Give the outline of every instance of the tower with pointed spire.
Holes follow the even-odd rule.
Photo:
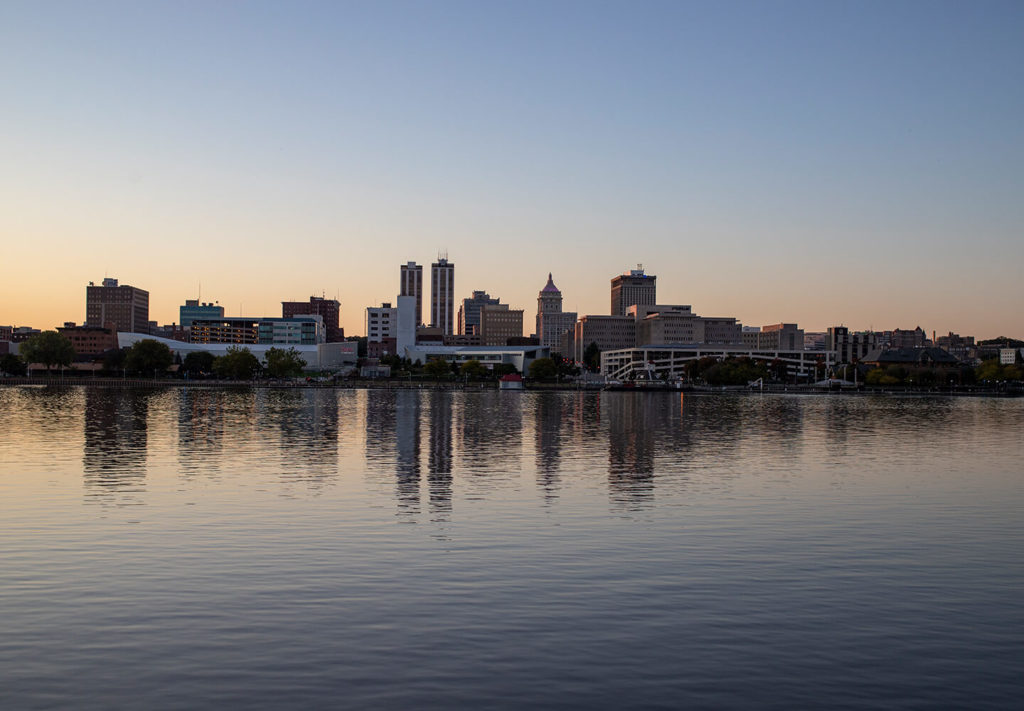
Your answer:
[[[575,324],[577,314],[573,312],[563,312],[562,307],[562,293],[554,284],[552,275],[550,272],[547,283],[539,293],[537,302],[536,335],[541,345],[550,347],[553,352],[560,352],[561,337],[564,332],[573,328]]]

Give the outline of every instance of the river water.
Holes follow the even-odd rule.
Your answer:
[[[0,387],[0,708],[396,708],[1005,708],[1018,706],[1024,686],[1024,400],[772,395],[700,396],[660,393],[540,393],[313,390],[127,390]]]

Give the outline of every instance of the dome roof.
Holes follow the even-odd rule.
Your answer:
[[[554,285],[551,272],[549,276],[546,286],[543,288],[541,293],[559,293],[560,295],[560,290]]]

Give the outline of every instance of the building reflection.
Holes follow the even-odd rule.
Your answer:
[[[401,512],[409,514],[420,513],[420,465],[421,445],[420,422],[420,392],[412,390],[401,390],[396,393],[394,398],[396,499]]]
[[[255,393],[258,416],[258,430],[276,438],[275,448],[278,454],[279,480],[287,484],[302,484],[311,489],[318,490],[337,476],[339,416],[336,392],[332,390],[272,389]]]
[[[429,391],[426,396],[428,400],[429,426],[428,479],[430,510],[433,520],[441,521],[448,520],[452,510],[453,421],[453,396],[450,391]]]
[[[657,410],[664,404],[665,399],[649,393],[607,393],[608,397],[602,399],[602,409],[607,422],[608,450],[608,476],[609,496],[613,502],[632,508],[647,505],[652,498],[654,491],[654,453]]]
[[[86,500],[115,506],[138,505],[144,503],[141,495],[145,490],[146,464],[148,440],[148,421],[150,393],[142,390],[112,390],[100,388],[85,388],[83,474]]]
[[[178,408],[178,459],[180,470],[184,476],[191,477],[201,472],[215,475],[220,469],[224,439],[225,414],[224,391],[203,388],[183,388],[180,392]]]
[[[535,427],[534,434],[535,467],[537,474],[537,485],[547,501],[557,498],[561,486],[559,474],[560,464],[561,444],[565,422],[572,421],[571,413],[564,412],[574,408],[575,402],[572,394],[563,397],[561,393],[553,393],[534,398],[533,403]]]

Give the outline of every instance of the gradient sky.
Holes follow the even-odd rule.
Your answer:
[[[346,333],[363,334],[364,307],[395,298],[399,265],[411,259],[427,265],[444,249],[456,266],[457,294],[480,288],[525,311],[527,332],[549,270],[563,292],[567,311],[608,313],[610,277],[641,264],[658,277],[658,302],[691,304],[699,315],[736,317],[749,326],[794,320],[810,331],[842,323],[858,329],[922,328],[988,337],[1024,333],[1024,2],[322,2],[6,2],[0,18],[0,324],[46,328],[85,317],[85,285],[108,276],[150,290],[150,318],[169,324],[186,297],[220,301],[231,315],[280,315],[280,302],[323,294],[340,299]]]

